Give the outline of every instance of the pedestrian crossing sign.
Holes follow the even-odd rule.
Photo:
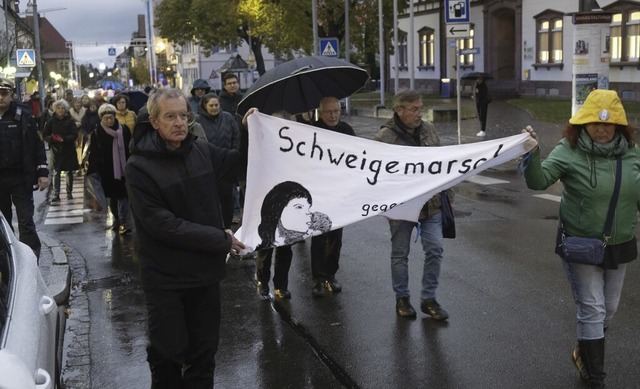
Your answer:
[[[320,50],[321,56],[324,56],[337,58],[339,55],[339,45],[338,38],[320,38]]]
[[[35,53],[33,49],[19,49],[16,51],[17,65],[19,67],[34,67],[36,63],[35,60]]]

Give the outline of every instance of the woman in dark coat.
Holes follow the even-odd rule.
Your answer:
[[[52,165],[55,171],[54,180],[54,192],[51,202],[60,202],[61,172],[66,171],[66,185],[67,199],[72,199],[73,179],[73,172],[79,169],[79,165],[75,147],[78,134],[78,128],[69,112],[70,108],[69,104],[65,100],[61,99],[53,103],[52,107],[54,111],[53,115],[46,123],[43,129],[43,137],[50,145],[52,160]]]
[[[125,184],[124,170],[129,154],[129,145],[131,138],[131,130],[125,125],[121,125],[115,118],[117,111],[112,104],[103,104],[98,111],[101,120],[97,125],[90,138],[88,165],[87,174],[98,174],[104,193],[110,200],[109,207],[114,219],[112,230],[118,230],[121,235],[131,232],[127,221],[129,210],[129,204]]]
[[[222,110],[220,104],[218,97],[215,93],[208,93],[202,99],[198,111],[198,116],[196,120],[203,128],[209,143],[228,150],[239,150],[239,131],[237,123],[234,117],[229,113]],[[231,228],[234,210],[234,198],[233,196],[234,184],[225,182],[218,185],[218,189],[223,216],[223,220],[225,228]]]

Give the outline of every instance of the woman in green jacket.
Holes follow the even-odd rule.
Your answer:
[[[571,286],[577,310],[577,332],[578,344],[572,353],[572,358],[582,378],[590,388],[604,388],[604,335],[618,307],[627,264],[636,258],[637,250],[635,234],[640,198],[640,153],[633,140],[633,130],[628,124],[624,109],[616,91],[594,90],[588,96],[581,108],[570,120],[562,139],[542,163],[538,148],[531,153],[525,169],[525,179],[529,189],[544,190],[559,180],[563,183],[564,188],[560,205],[560,216],[566,235],[602,239],[616,174],[616,158],[621,157],[622,169],[620,193],[615,209],[611,234],[605,249],[604,262],[600,265],[579,264],[562,259],[563,268]],[[525,130],[537,139],[536,134],[529,125]]]

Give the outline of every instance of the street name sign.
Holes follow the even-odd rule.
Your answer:
[[[470,36],[471,24],[451,24],[446,27],[447,34],[447,38],[465,38]]]
[[[445,0],[445,18],[447,24],[452,23],[466,23],[470,22],[470,16],[469,18],[470,8],[470,0]]]
[[[479,48],[464,48],[466,49],[461,49],[459,52],[460,55],[477,54],[481,53]]]

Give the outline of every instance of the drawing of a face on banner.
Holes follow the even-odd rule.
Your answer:
[[[261,221],[258,227],[258,233],[262,241],[258,247],[258,249],[291,244],[303,240],[317,232],[323,233],[331,230],[331,221],[328,216],[320,212],[311,212],[313,201],[310,192],[298,182],[286,181],[275,185],[266,195],[261,206]]]

